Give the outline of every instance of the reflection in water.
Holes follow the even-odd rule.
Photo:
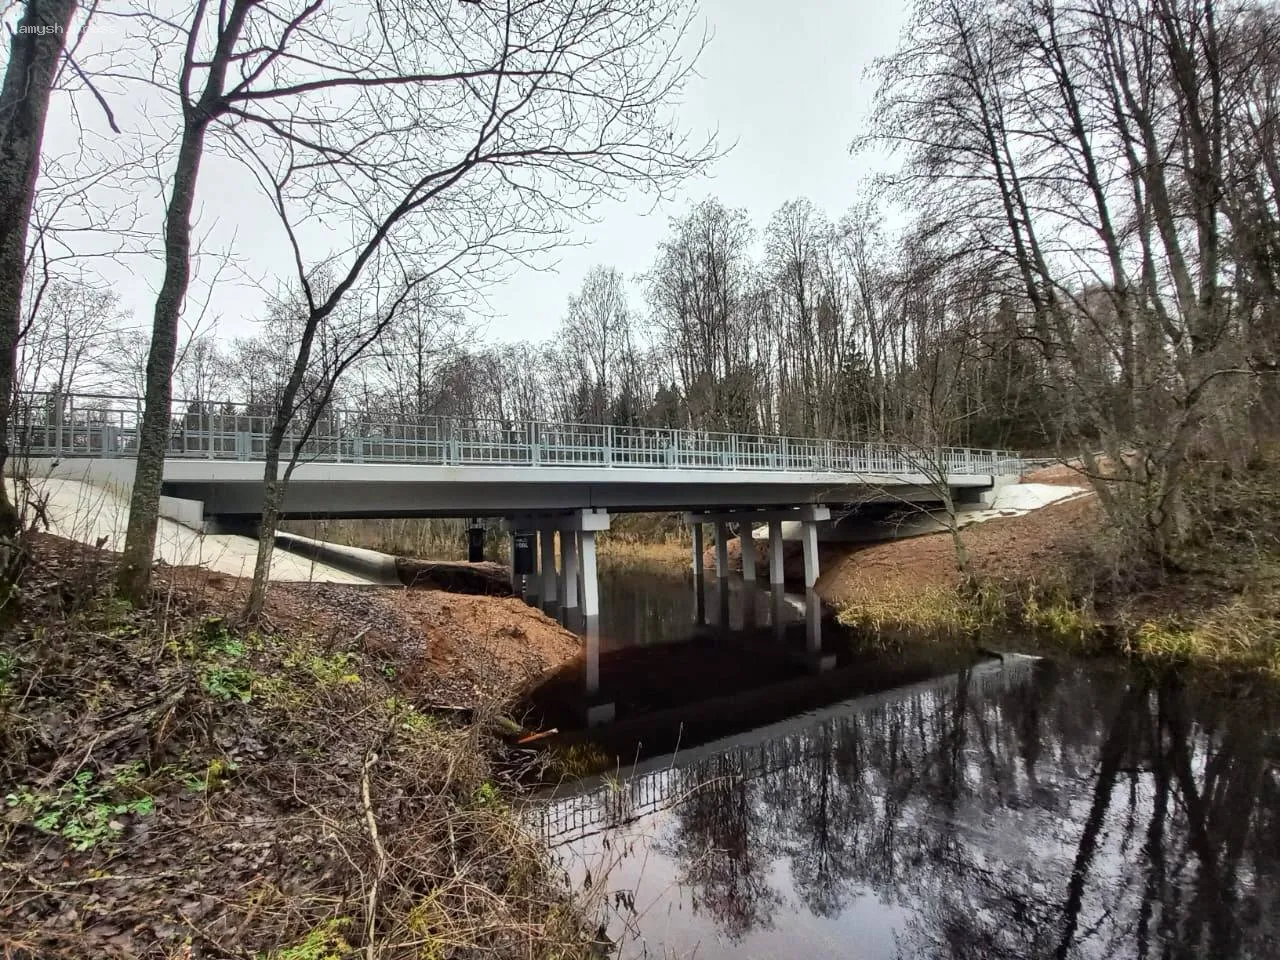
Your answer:
[[[788,595],[779,587],[771,593],[766,583],[747,584],[737,577],[721,579],[710,576],[704,578],[701,591],[695,589],[691,572],[666,566],[602,566],[599,573],[601,603],[600,624],[602,650],[610,651],[628,647],[684,642],[692,638],[700,625],[746,632],[772,623],[780,634],[785,626],[821,617],[821,606],[815,593],[812,598],[807,612],[804,595]],[[821,627],[815,624],[814,630],[820,639]]]
[[[772,956],[1010,958],[1280,957],[1280,738],[1256,716],[1224,703],[1194,699],[1177,686],[1149,687],[1124,674],[1043,667],[976,669],[957,678],[853,702],[688,754],[677,767],[653,760],[621,787],[604,787],[542,807],[543,829],[574,871],[612,869],[609,882],[638,913],[614,916],[609,929],[629,956],[675,951],[704,958]]]

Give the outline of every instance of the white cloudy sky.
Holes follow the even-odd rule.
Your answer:
[[[734,147],[704,175],[689,182],[679,197],[654,209],[651,199],[597,206],[594,221],[578,229],[575,245],[562,249],[544,270],[520,269],[488,293],[487,337],[494,340],[540,339],[552,335],[568,299],[592,264],[610,264],[632,278],[650,265],[672,215],[681,213],[691,201],[715,194],[727,205],[746,208],[758,230],[780,203],[805,195],[835,218],[853,203],[871,162],[848,151],[868,112],[872,90],[864,72],[875,57],[892,51],[908,11],[903,0],[886,4],[863,0],[789,0],[703,0],[699,11],[713,37],[688,88],[681,112],[684,127],[695,132],[717,131],[722,144]],[[288,263],[270,217],[256,224],[251,210],[236,202],[238,173],[217,156],[208,158],[201,174],[197,224],[207,251],[235,249],[236,268],[222,271],[209,306],[222,336],[249,333],[263,298],[261,283],[270,289],[273,275],[288,276]],[[148,320],[160,273],[158,257],[142,255],[102,270],[140,324]],[[54,153],[73,154],[84,148],[82,127],[73,124],[54,107],[45,145]],[[123,128],[150,121],[163,127],[165,108],[133,99],[115,104]],[[207,294],[203,286],[213,275],[212,260],[199,264],[189,314],[195,316]],[[151,196],[142,226],[158,227],[159,206]]]
[[[788,199],[805,195],[835,218],[852,204],[869,162],[849,154],[848,147],[870,108],[871,88],[863,73],[874,57],[891,52],[907,14],[906,3],[868,0],[705,0],[700,9],[715,34],[689,90],[683,112],[686,125],[696,130],[718,130],[722,143],[737,145],[703,177],[690,182],[679,199],[653,211],[647,203],[601,207],[596,222],[580,230],[582,245],[561,251],[556,272],[524,272],[490,295],[495,315],[489,327],[494,337],[508,339],[549,334],[585,271],[598,262],[615,266],[629,277],[650,267],[671,215],[681,213],[690,201],[714,194],[729,206],[746,208],[759,231],[773,211]]]

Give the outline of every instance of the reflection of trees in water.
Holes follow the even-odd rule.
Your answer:
[[[767,875],[775,853],[762,839],[767,833],[759,783],[742,777],[731,755],[722,755],[698,766],[697,787],[681,806],[677,828],[660,844],[660,852],[681,866],[681,885],[690,888],[694,908],[712,914],[728,936],[735,939],[756,928],[769,926],[782,897],[769,883]]]
[[[899,941],[902,956],[982,957],[1265,956],[1275,950],[1280,882],[1280,777],[1276,769],[1277,741],[1255,718],[1219,703],[1192,703],[1182,689],[1129,687],[1121,675],[1040,671],[1025,683],[981,691],[966,684],[920,692],[741,753],[723,755],[680,772],[685,785],[711,781],[677,809],[662,852],[676,860],[696,902],[736,939],[772,921],[784,895],[769,882],[776,861],[784,862],[802,907],[819,916],[837,916],[856,893],[867,892],[912,911],[913,919]]]

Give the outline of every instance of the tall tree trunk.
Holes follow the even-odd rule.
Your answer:
[[[293,367],[276,409],[272,429],[268,437],[264,469],[264,497],[258,532],[258,544],[254,575],[244,613],[245,623],[255,624],[262,614],[269,582],[270,569],[283,494],[292,474],[302,444],[315,426],[314,415],[302,436],[295,438],[294,445],[284,476],[280,476],[279,466],[282,443],[297,411],[298,399],[308,367],[317,329],[329,312],[312,309],[300,340]]]
[[[10,454],[9,443],[21,320],[28,226],[35,193],[41,149],[52,85],[76,4],[75,0],[29,0],[11,40],[9,60],[0,94],[0,479],[3,475]],[[0,482],[0,539],[16,534],[20,519],[5,482]]]
[[[156,302],[146,374],[145,405],[138,438],[138,449],[125,546],[117,586],[122,595],[136,604],[144,601],[149,589],[165,457],[169,433],[173,367],[176,358],[179,322],[190,275],[191,216],[206,127],[205,120],[189,117],[184,126],[165,229],[165,274]]]
[[[257,0],[235,0],[217,37],[216,47],[207,65],[206,84],[197,102],[189,99],[189,79],[197,67],[196,48],[208,0],[198,0],[193,13],[181,81],[183,128],[165,224],[165,273],[156,303],[146,374],[145,406],[139,430],[136,466],[125,545],[117,585],[122,596],[134,603],[143,603],[149,590],[172,399],[172,375],[177,349],[178,329],[190,275],[191,215],[208,124],[226,109],[223,94],[227,66],[231,62],[249,10]]]
[[[263,613],[280,513],[280,504],[284,485],[279,476],[279,465],[282,436],[277,438],[273,429],[265,455],[263,505],[258,532],[258,544],[253,578],[244,613],[245,623],[256,623]]]

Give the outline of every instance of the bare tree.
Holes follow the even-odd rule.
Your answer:
[[[282,503],[287,485],[328,409],[342,376],[374,342],[384,335],[426,278],[411,278],[384,301],[375,285],[368,307],[353,297],[321,316],[309,300],[274,304],[278,325],[296,330],[298,347],[285,349],[284,377],[272,409],[265,451],[263,506],[258,529],[258,546],[253,580],[245,609],[245,619],[252,622],[262,615]],[[324,439],[330,443],[342,441],[342,427],[331,423]],[[307,297],[324,296],[324,289],[313,283],[307,285]],[[283,474],[279,465],[286,438],[291,444]]]
[[[177,325],[187,284],[191,210],[205,137],[215,128],[224,147],[249,165],[273,205],[289,242],[311,318],[322,323],[378,256],[400,263],[401,278],[451,275],[463,284],[558,239],[569,219],[624,184],[660,188],[678,181],[711,157],[714,149],[673,136],[666,115],[691,66],[677,55],[692,16],[682,0],[650,0],[620,8],[608,0],[458,4],[435,0],[408,0],[368,10],[312,4],[298,12],[257,0],[234,0],[223,10],[199,3],[189,25],[168,41],[185,45],[177,80],[183,106],[182,130],[166,226],[166,271],[157,304],[138,464],[120,586],[127,596],[141,600],[148,582],[164,453]],[[331,295],[318,297],[307,280],[324,263],[336,279]],[[341,221],[350,240],[342,242],[312,224]],[[310,342],[304,330],[298,353],[305,365]],[[424,257],[426,268],[407,266]]]
[[[576,418],[602,423],[608,418],[612,386],[620,380],[620,360],[630,341],[630,317],[623,278],[617,269],[598,266],[589,270],[577,294],[570,297],[567,314],[563,325],[564,345],[580,372],[577,378],[589,391],[588,402],[578,413]]]
[[[52,280],[41,293],[34,314],[26,325],[19,346],[17,386],[30,390],[47,390],[57,393],[76,391],[98,392],[109,381],[110,365],[126,320],[119,307],[119,298],[111,289],[86,279],[76,282]]]
[[[728,209],[712,198],[693,206],[685,218],[673,219],[671,235],[661,246],[655,263],[645,278],[653,319],[668,345],[694,426],[702,428],[749,428],[754,417],[749,401],[751,376],[750,345],[747,333],[748,303],[754,271],[751,259],[752,230],[745,211]]]
[[[947,237],[951,254],[1010,268],[1010,294],[1025,312],[1024,334],[1038,344],[1050,384],[1061,399],[1057,425],[1085,466],[1114,522],[1131,530],[1130,541],[1163,563],[1188,527],[1183,489],[1187,465],[1197,450],[1220,446],[1241,433],[1238,413],[1248,410],[1259,364],[1246,350],[1242,332],[1275,310],[1270,277],[1274,264],[1251,237],[1258,221],[1273,216],[1276,195],[1258,191],[1259,179],[1233,175],[1229,146],[1255,136],[1240,119],[1272,108],[1257,102],[1256,69],[1275,30],[1257,28],[1275,14],[1260,6],[1204,0],[1095,0],[1069,9],[1043,0],[1010,0],[992,5],[960,0],[920,6],[901,50],[880,64],[881,86],[871,140],[902,149],[906,165],[886,183],[924,211],[936,237]]]
[[[15,386],[18,342],[23,322],[22,298],[27,260],[28,227],[34,198],[46,117],[53,84],[76,5],[74,0],[28,0],[16,30],[11,34],[9,58],[0,95],[0,210],[5,211],[0,220],[0,478],[9,455],[8,431]],[[9,539],[16,533],[19,519],[5,483],[0,483],[0,538]]]

